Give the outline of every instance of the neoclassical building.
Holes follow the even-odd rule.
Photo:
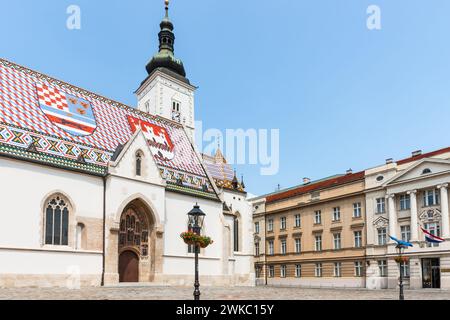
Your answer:
[[[73,283],[85,286],[114,285],[123,282],[135,282],[177,285],[192,285],[194,272],[194,251],[178,235],[189,228],[187,214],[197,202],[206,215],[203,233],[212,237],[215,243],[200,252],[201,285],[253,285],[251,222],[251,208],[247,202],[243,181],[238,181],[231,167],[218,156],[207,159],[198,152],[194,144],[195,122],[194,96],[195,88],[188,79],[182,61],[174,56],[174,27],[169,18],[167,5],[166,14],[160,25],[159,50],[146,66],[148,75],[137,89],[137,108],[131,107],[8,61],[0,59],[0,188],[2,199],[0,206],[0,287],[35,286],[66,286]]]
[[[405,250],[405,254],[410,258],[408,263],[404,263],[401,268],[407,286],[411,288],[450,288],[450,241],[449,203],[448,188],[450,181],[450,148],[448,148],[424,154],[420,151],[414,152],[411,157],[395,162],[389,158],[384,165],[366,171],[367,237],[367,287],[372,289],[379,288],[393,288],[397,287],[400,270],[394,258],[397,254],[394,241],[390,240],[389,235],[412,243],[413,247]],[[436,244],[426,243],[423,229],[446,240],[442,243]]]
[[[251,199],[253,208],[255,255],[255,269],[257,284],[280,285],[292,285],[312,287],[364,287],[370,289],[397,288],[401,271],[407,288],[450,288],[450,228],[448,187],[450,183],[450,147],[427,153],[415,152],[408,158],[396,161],[389,159],[383,165],[357,173],[349,173],[311,182],[307,179],[301,185]],[[395,241],[391,240],[390,236],[400,240],[411,242],[413,246],[406,249],[404,254],[410,260],[400,265],[394,260],[398,255]],[[426,242],[424,230],[445,240],[440,243]]]

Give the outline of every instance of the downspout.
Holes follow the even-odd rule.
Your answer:
[[[102,288],[105,284],[105,270],[106,260],[105,262],[106,257],[105,253],[106,249],[106,188],[108,172],[108,167],[106,173],[103,177],[103,235],[102,262],[102,269],[101,284]]]
[[[264,221],[265,219],[264,228],[264,269],[265,279],[265,283],[266,287],[268,285],[267,266],[267,228],[267,220],[266,211],[264,214]]]

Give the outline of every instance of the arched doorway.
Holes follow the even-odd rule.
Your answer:
[[[119,282],[139,282],[139,258],[137,254],[132,251],[127,250],[122,252],[119,257]]]
[[[119,235],[119,282],[139,282],[145,274],[144,270],[149,261],[149,246],[150,226],[148,221],[147,214],[143,207],[136,201],[130,204],[124,211],[121,217]]]

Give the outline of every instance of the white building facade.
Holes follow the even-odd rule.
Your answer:
[[[214,244],[200,251],[200,279],[202,285],[254,285],[251,232],[251,208],[248,204],[243,184],[239,183],[229,190],[217,186],[218,181],[211,173],[193,144],[195,126],[194,103],[194,88],[187,79],[182,62],[173,56],[173,26],[167,14],[161,24],[160,51],[147,65],[148,76],[137,90],[138,105],[135,109],[7,61],[0,60],[0,259],[0,287],[45,286],[85,286],[116,285],[122,282],[136,282],[166,285],[192,285],[194,276],[194,251],[180,239],[180,234],[189,228],[187,214],[197,202],[206,215],[202,233],[213,238]],[[240,242],[235,251],[235,238]],[[235,225],[242,229],[235,232]]]
[[[395,162],[390,159],[382,166],[366,170],[367,247],[367,289],[397,288],[401,269],[407,287],[416,289],[421,288],[450,288],[450,241],[449,202],[448,189],[450,181],[450,147],[427,154],[416,152],[410,158]],[[398,256],[395,241],[391,240],[389,236],[412,243],[413,247],[405,250],[405,254],[409,259],[409,263],[403,263],[400,269],[394,257]],[[425,234],[422,229],[446,240],[441,243],[435,245],[425,241]]]

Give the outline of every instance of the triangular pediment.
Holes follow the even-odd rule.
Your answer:
[[[156,184],[164,185],[164,181],[162,177],[159,169],[154,159],[144,135],[141,130],[137,130],[127,143],[121,150],[114,162],[110,163],[110,173],[131,179],[143,181]],[[136,173],[136,161],[138,153],[142,159],[141,164],[141,174],[139,177]]]
[[[388,181],[385,184],[385,186],[415,180],[422,179],[439,175],[450,173],[450,160],[438,159],[423,159],[418,162],[414,164],[410,167],[398,173]]]

